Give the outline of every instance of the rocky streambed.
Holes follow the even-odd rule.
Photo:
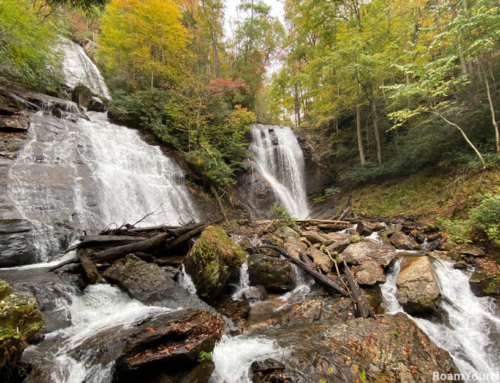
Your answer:
[[[173,252],[159,246],[143,252],[116,257],[96,264],[103,283],[91,284],[80,263],[66,262],[75,258],[75,250],[54,263],[0,270],[0,276],[10,295],[3,294],[1,304],[2,326],[15,328],[15,324],[6,324],[14,309],[38,318],[45,316],[45,327],[36,333],[26,333],[23,353],[16,352],[17,361],[2,368],[2,381],[49,382],[291,382],[405,382],[460,381],[459,372],[497,373],[498,366],[498,315],[494,298],[476,296],[470,289],[468,272],[484,254],[477,249],[466,248],[453,251],[434,230],[408,222],[382,223],[358,220],[335,227],[312,221],[300,221],[292,228],[277,221],[231,222],[222,226],[207,226],[200,236],[182,244]],[[278,253],[276,248],[310,262],[310,267],[349,292],[344,260],[376,315],[365,318],[359,317],[359,302],[327,288]],[[23,297],[30,309],[12,308],[8,295]],[[482,345],[472,346],[467,343],[466,326],[475,327],[470,336],[481,337]],[[469,303],[476,306],[473,313],[461,313]],[[453,295],[458,288],[466,298],[461,300]],[[60,262],[68,264],[50,272]],[[436,372],[442,380],[433,380]],[[28,375],[19,377],[20,370]]]

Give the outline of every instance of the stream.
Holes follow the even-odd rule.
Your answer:
[[[84,234],[97,233],[110,223],[117,227],[127,222],[136,222],[152,211],[139,225],[180,224],[201,220],[197,207],[184,181],[184,172],[176,161],[142,140],[138,132],[109,122],[105,113],[87,112],[87,118],[74,119],[80,112],[72,102],[48,99],[44,110],[32,115],[28,140],[11,169],[10,176],[14,181],[9,193],[20,216],[32,224],[31,238],[36,254],[36,264],[0,270],[0,276],[19,290],[31,292],[46,310],[48,323],[43,341],[26,349],[23,359],[40,366],[46,376],[28,378],[27,382],[86,383],[112,383],[118,354],[114,348],[82,347],[99,335],[106,339],[110,331],[124,331],[153,318],[175,310],[168,307],[146,306],[111,284],[90,285],[82,289],[75,280],[65,279],[47,271],[49,267],[76,257],[74,250],[57,261],[48,261]],[[349,302],[334,299],[317,286],[311,276],[293,265],[295,288],[285,293],[272,293],[267,300],[251,302],[248,323],[238,336],[227,330],[213,350],[214,369],[210,383],[251,383],[250,368],[253,361],[273,358],[284,363],[297,381],[307,382],[323,373],[334,374],[344,381],[351,379],[338,360],[330,356],[320,332],[350,318]],[[453,268],[452,264],[434,259],[432,265],[443,298],[440,305],[442,322],[408,316],[440,347],[449,352],[462,374],[487,374],[486,382],[499,382],[492,378],[500,376],[500,320],[494,299],[475,297],[469,286],[469,274]],[[258,169],[271,185],[278,201],[296,218],[307,218],[310,212],[304,182],[304,160],[298,141],[290,127],[270,127],[256,124],[252,126],[250,149],[254,154]],[[81,48],[72,43],[66,49],[65,70],[68,85],[84,83],[97,93],[109,98],[109,92],[98,70]],[[399,315],[405,311],[398,303],[396,282],[401,261],[394,261],[388,272],[386,282],[380,286],[388,315]],[[243,263],[232,293],[233,300],[240,301],[251,284],[248,263]],[[196,295],[196,287],[182,265],[176,281],[192,295]],[[51,114],[55,107],[62,108],[68,113],[58,118]],[[375,232],[366,239],[379,243],[381,239]],[[307,344],[307,351],[298,351],[303,344]],[[341,231],[345,234],[353,231],[354,227]],[[300,315],[293,311],[300,306]],[[322,323],[312,325],[321,317]]]

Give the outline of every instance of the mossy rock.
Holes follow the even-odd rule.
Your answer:
[[[191,277],[197,289],[199,295],[204,301],[211,302],[221,292],[232,272],[240,267],[246,259],[246,254],[225,232],[221,227],[215,226],[208,226],[203,232],[198,240],[189,253],[184,262],[185,270]]]
[[[20,354],[28,343],[25,342],[35,335],[45,325],[44,316],[38,309],[35,298],[20,294],[12,293],[9,285],[0,279],[0,368],[4,366],[10,358]]]

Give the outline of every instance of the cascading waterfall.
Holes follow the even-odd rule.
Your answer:
[[[85,85],[94,93],[106,97],[107,99],[111,99],[109,91],[97,67],[89,58],[82,47],[68,40],[63,40],[59,48],[64,52],[63,70],[67,86],[72,89],[81,84]]]
[[[279,201],[294,218],[306,218],[309,214],[309,210],[305,185],[305,165],[302,151],[294,134],[290,127],[268,126],[257,124],[253,124],[251,132],[251,143],[249,149],[254,153],[259,172],[262,174],[271,185],[276,196]]]
[[[243,294],[250,286],[250,279],[248,271],[248,266],[247,262],[244,262],[241,266],[239,270],[239,282],[237,290],[232,296],[233,301],[234,300],[239,300],[242,298]]]
[[[23,217],[33,222],[36,247],[39,251],[38,261],[45,261],[62,247],[57,239],[56,232],[64,231],[66,244],[74,238],[76,231],[96,232],[109,224],[135,223],[148,214],[153,213],[141,223],[146,224],[173,224],[186,223],[198,217],[187,187],[183,183],[184,175],[180,167],[161,152],[160,148],[151,146],[142,141],[138,132],[109,123],[105,114],[89,112],[90,121],[81,119],[76,123],[40,113],[33,117],[29,141],[20,152],[17,160],[10,170],[10,176],[13,181],[9,193]]]
[[[424,319],[411,317],[424,332],[440,347],[448,351],[453,358],[460,371],[465,377],[467,382],[478,381],[473,376],[480,377],[483,382],[497,382],[500,375],[500,349],[498,343],[500,336],[500,319],[493,314],[493,302],[491,298],[477,298],[470,288],[468,276],[462,272],[453,268],[453,264],[439,260],[433,260],[434,271],[443,298],[440,306],[449,318],[449,324],[438,324]],[[385,305],[390,315],[404,311],[397,301],[397,295],[396,279],[401,267],[397,261],[388,277],[385,284],[381,286]]]

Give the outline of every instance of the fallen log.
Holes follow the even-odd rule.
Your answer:
[[[203,226],[204,226],[208,225],[204,223],[198,223],[196,224],[189,225],[187,226],[179,227],[175,229],[169,229],[168,232],[173,235],[171,236],[177,237],[181,236],[186,233],[190,232]]]
[[[365,296],[363,291],[359,288],[346,262],[344,260],[344,272],[348,281],[351,292],[354,299],[357,307],[358,315],[363,318],[371,317],[375,317],[375,315]]]
[[[131,243],[136,243],[148,239],[144,237],[130,236],[108,235],[97,235],[93,236],[84,236],[80,237],[80,243],[76,247],[98,246],[103,245],[101,246],[118,245],[123,245]]]
[[[310,267],[304,262],[294,257],[290,254],[284,250],[275,246],[260,246],[260,248],[270,248],[276,251],[283,256],[288,259],[293,263],[309,274],[313,276],[315,280],[329,288],[334,290],[343,296],[348,296],[347,292],[344,291],[341,287],[325,276],[320,272]]]
[[[301,220],[293,220],[298,224],[306,224],[313,225],[315,226],[324,224],[339,225],[353,225],[349,222],[340,220],[330,220],[308,219],[303,219]],[[257,225],[264,225],[269,224],[273,222],[279,222],[282,220],[261,220],[259,221],[254,221],[253,223]]]
[[[140,242],[125,245],[111,248],[93,253],[91,257],[93,261],[98,262],[118,257],[123,256],[136,252],[142,252],[147,251],[162,244],[169,236],[170,238],[170,233],[162,233],[151,238]]]
[[[63,267],[70,264],[80,263],[80,261],[75,259],[72,259],[65,261],[58,264],[48,269],[48,271],[52,271],[51,272]]]
[[[322,230],[329,230],[333,231],[338,230],[343,230],[352,227],[352,224],[350,223],[346,223],[348,224],[322,224],[318,225],[318,228]]]
[[[155,226],[147,227],[129,228],[125,226],[115,229],[105,229],[98,234],[103,235],[107,235],[111,234],[118,235],[124,235],[136,233],[146,233],[154,231],[164,231],[179,228],[183,226],[180,226],[159,225]]]
[[[180,236],[172,241],[168,242],[165,248],[166,252],[186,241],[192,238],[203,231],[207,226],[214,225],[218,223],[224,219],[219,219],[219,220],[206,224],[201,224],[196,228]]]
[[[96,267],[93,262],[89,259],[87,255],[87,251],[83,249],[78,249],[77,252],[77,256],[81,263],[86,275],[92,285],[93,284],[100,283],[102,279]]]

